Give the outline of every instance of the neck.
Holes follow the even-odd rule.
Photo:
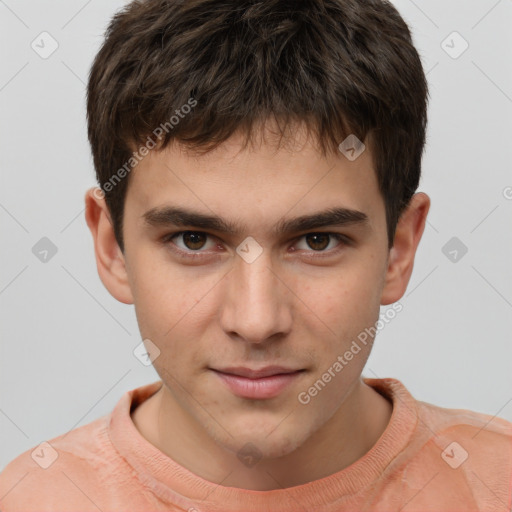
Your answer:
[[[179,464],[198,476],[212,482],[220,483],[224,486],[263,491],[291,487],[323,478],[346,468],[362,457],[373,447],[388,425],[392,411],[392,404],[372,388],[358,380],[334,415],[304,443],[288,454],[278,458],[262,459],[253,467],[241,467],[236,454],[216,443],[200,425],[184,413],[164,385],[157,393],[133,411],[132,418],[140,433],[151,443]]]

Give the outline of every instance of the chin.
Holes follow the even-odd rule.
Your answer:
[[[273,442],[268,444],[265,448],[266,450],[264,455],[266,458],[275,459],[286,456],[292,453],[304,444],[305,439],[300,439],[297,437],[284,437],[280,439],[277,439]]]
[[[225,446],[227,448],[238,456],[244,453],[253,451],[256,456],[267,459],[275,459],[289,455],[301,446],[307,439],[307,433],[303,431],[298,432],[293,429],[293,431],[280,430],[282,425],[275,424],[264,429],[258,429],[254,428],[247,430],[241,430],[239,435],[235,435],[234,439],[230,438]],[[271,432],[270,436],[267,432]]]

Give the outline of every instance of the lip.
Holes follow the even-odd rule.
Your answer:
[[[276,397],[304,372],[303,368],[298,370],[278,366],[270,366],[259,369],[253,369],[242,367],[232,367],[219,370],[212,369],[229,389],[234,394],[242,398],[253,399],[268,399]]]
[[[226,374],[234,375],[251,379],[256,379],[282,374],[287,374],[294,373],[301,370],[300,369],[288,368],[281,366],[273,365],[257,369],[253,369],[245,367],[230,367],[218,369],[214,370]]]

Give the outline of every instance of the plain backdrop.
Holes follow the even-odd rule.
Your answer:
[[[96,184],[86,133],[85,88],[89,70],[111,16],[126,3],[120,0],[81,0],[55,1],[1,0],[0,5],[0,43],[2,62],[0,70],[0,137],[2,180],[0,190],[1,253],[0,278],[1,345],[0,360],[0,468],[25,450],[110,412],[125,391],[159,379],[153,368],[142,365],[132,352],[141,341],[133,307],[119,303],[105,290],[97,274],[91,236],[84,219],[84,190]],[[370,377],[394,377],[400,379],[417,399],[445,407],[469,409],[512,420],[512,167],[512,0],[395,0],[395,5],[411,27],[430,85],[429,128],[420,189],[430,195],[432,205],[409,287],[402,300],[403,310],[379,334],[363,375]],[[39,52],[52,50],[52,44],[58,48],[44,59]],[[41,262],[41,247],[49,251]],[[32,47],[43,38],[37,53]]]

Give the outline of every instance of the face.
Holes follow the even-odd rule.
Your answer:
[[[265,457],[283,456],[303,444],[335,415],[359,379],[372,343],[365,344],[339,372],[332,369],[362,331],[378,320],[388,256],[384,201],[380,195],[369,147],[353,162],[341,154],[323,157],[313,143],[298,131],[295,145],[280,148],[264,143],[241,151],[241,138],[234,136],[217,150],[198,157],[175,145],[161,152],[152,151],[132,172],[125,205],[124,229],[126,273],[142,337],[150,340],[161,352],[152,363],[164,383],[167,398],[190,425],[200,428],[219,445],[235,452],[252,442]],[[324,221],[295,222],[337,209],[346,209],[345,214]],[[308,391],[330,368],[332,380],[312,395]],[[204,219],[174,215],[170,208],[221,220],[204,224]],[[265,369],[275,377],[257,380],[246,372]],[[274,375],[286,371],[289,375]]]

